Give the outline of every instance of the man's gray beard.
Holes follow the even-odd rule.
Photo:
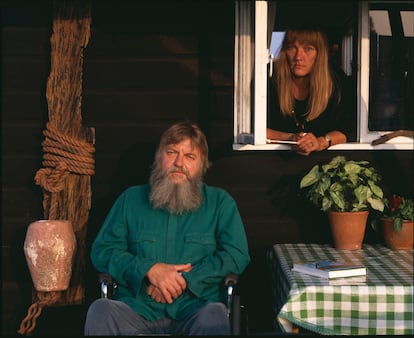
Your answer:
[[[150,177],[150,193],[149,198],[154,208],[158,208],[165,209],[169,212],[175,214],[181,214],[188,211],[196,210],[201,204],[202,200],[201,189],[202,181],[199,175],[191,179],[187,178],[186,182],[179,184],[174,184],[169,181],[168,174],[164,173],[160,167],[156,166],[152,171]],[[175,171],[180,169],[174,168]]]

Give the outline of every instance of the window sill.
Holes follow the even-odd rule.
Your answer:
[[[414,150],[414,142],[400,143],[392,143],[388,142],[386,143],[373,146],[369,143],[349,143],[334,145],[326,150]],[[260,145],[244,144],[233,144],[233,150],[237,151],[256,150],[291,150],[291,147],[289,145],[269,144]]]

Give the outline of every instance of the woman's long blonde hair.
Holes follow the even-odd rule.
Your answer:
[[[306,120],[312,120],[319,116],[326,108],[330,97],[333,91],[333,83],[332,76],[330,72],[329,63],[328,46],[326,37],[320,30],[301,30],[294,29],[286,32],[282,45],[279,57],[275,62],[275,72],[274,79],[276,82],[276,86],[278,93],[280,107],[282,115],[292,115],[295,99],[292,90],[292,74],[289,68],[286,52],[288,46],[292,44],[296,41],[312,45],[316,48],[317,54],[312,72],[310,74],[310,82],[308,108],[308,113]]]

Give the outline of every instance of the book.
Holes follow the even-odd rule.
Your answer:
[[[329,285],[368,285],[366,284],[367,280],[367,276],[366,275],[362,275],[360,276],[342,277],[329,279],[327,280]]]
[[[364,265],[347,262],[343,262],[327,260],[320,260],[322,261],[310,262],[298,262],[293,264],[292,271],[303,273],[328,279],[357,276],[366,276],[366,268]]]

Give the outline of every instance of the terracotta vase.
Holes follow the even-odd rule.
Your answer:
[[[27,230],[24,245],[24,251],[35,290],[44,292],[57,291],[62,291],[67,289],[69,285],[72,273],[72,267],[76,246],[76,238],[71,223],[64,220],[39,220],[30,224]]]
[[[344,212],[328,211],[327,214],[331,230],[335,248],[339,250],[357,250],[361,249],[365,233],[367,220],[369,211],[350,212]]]
[[[405,220],[403,222],[402,229],[398,232],[393,229],[393,224],[392,219],[388,218],[382,218],[381,221],[384,240],[388,248],[395,250],[408,250],[413,248],[413,221]]]

